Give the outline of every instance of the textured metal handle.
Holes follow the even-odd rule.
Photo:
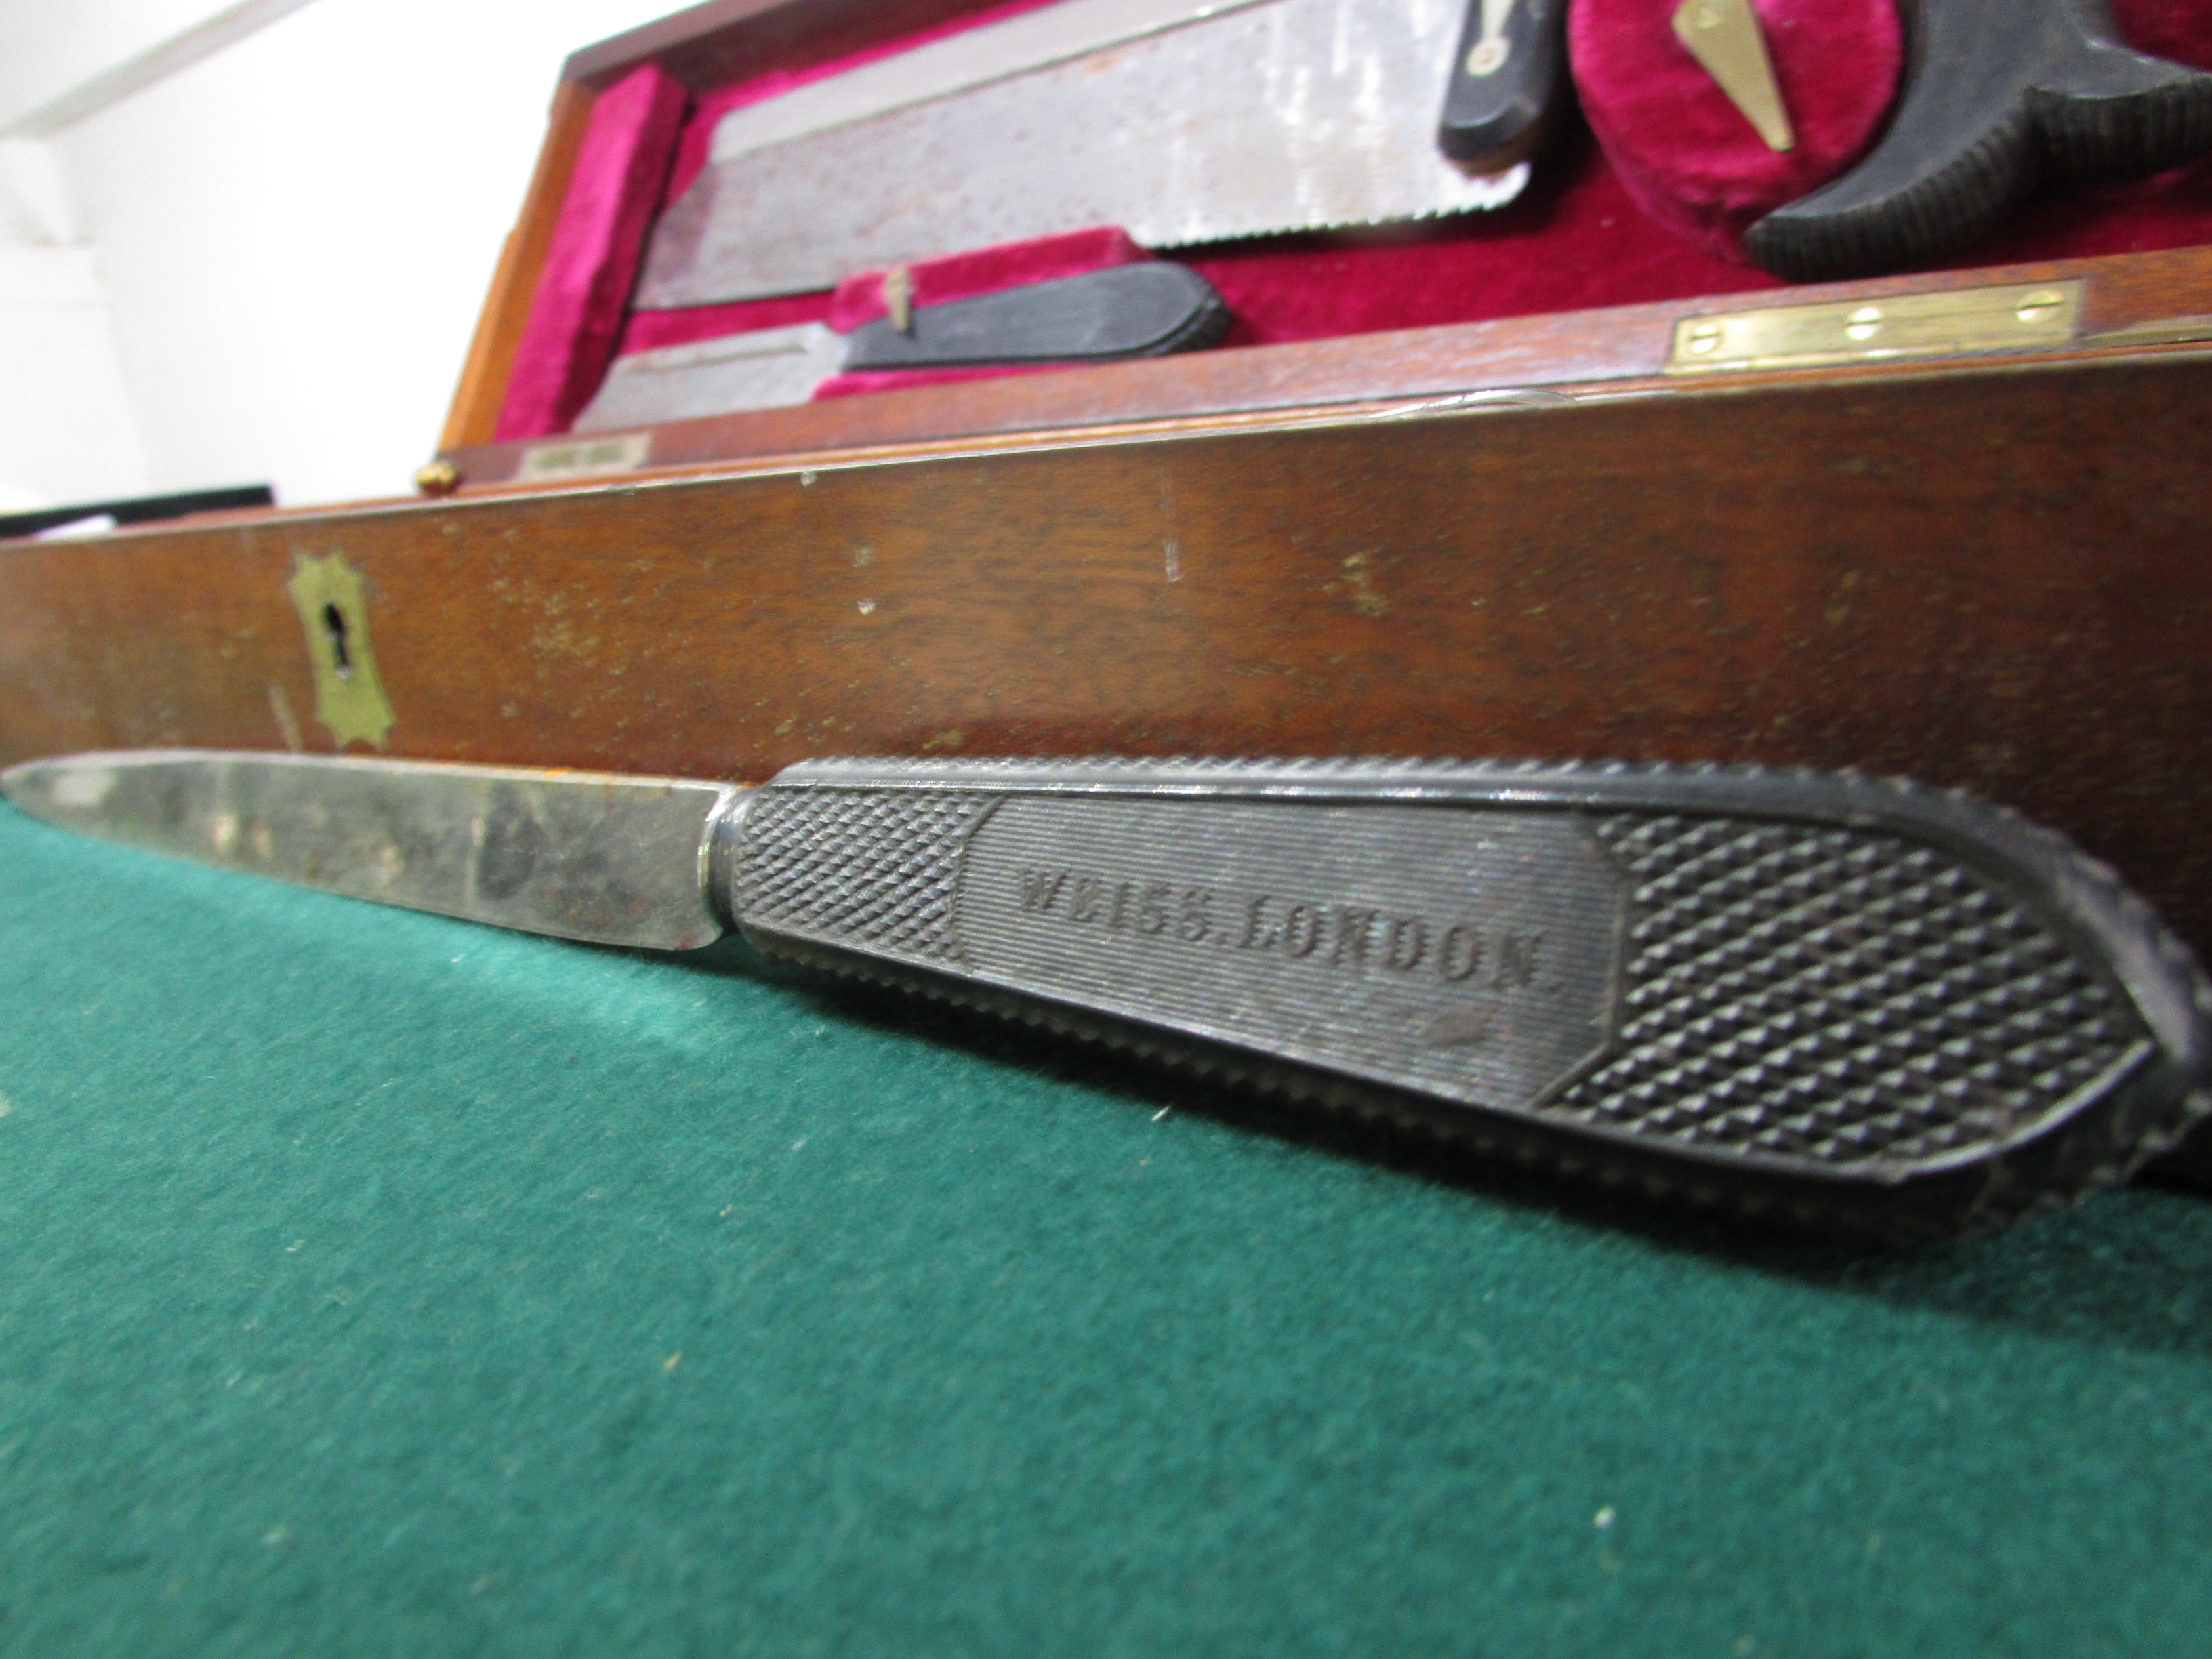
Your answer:
[[[848,762],[797,766],[749,797],[723,855],[727,901],[761,949],[927,990],[1470,1140],[1655,1186],[1907,1235],[1990,1223],[2118,1178],[2208,1111],[2208,993],[2189,954],[2105,872],[2058,838],[1964,799],[1904,785],[1808,774],[1462,765]]]

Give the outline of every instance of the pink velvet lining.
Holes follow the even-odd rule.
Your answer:
[[[632,73],[599,97],[592,114],[517,354],[496,433],[501,441],[564,430],[594,392],[613,357],[650,225],[683,122],[688,97],[679,82],[649,64]]]
[[[1674,33],[1670,22],[1680,0],[1574,0],[1569,15],[1570,58],[1583,110],[1627,192],[1645,214],[1714,253],[1737,258],[1742,234],[1753,221],[1839,177],[1869,149],[1884,125],[1904,62],[1904,34],[1893,0],[1753,0],[1796,143],[1787,152],[1773,151]]]
[[[1720,252],[1771,167],[1765,147],[1726,100],[1676,127],[1657,118],[1639,125],[1634,160],[1616,166],[1577,125],[1539,160],[1537,181],[1509,209],[1401,231],[1268,238],[1177,253],[1215,284],[1237,319],[1228,345],[1277,342],[1770,289],[1778,283]],[[561,431],[595,386],[616,339],[622,352],[810,320],[848,328],[881,313],[881,273],[863,273],[832,292],[621,317],[646,231],[645,215],[611,213],[580,166],[554,248],[600,249],[599,285],[556,276],[550,258],[501,428],[503,438]],[[2212,159],[2142,182],[2074,191],[2036,201],[1949,264],[1979,265],[2195,246],[2212,239]],[[1876,82],[1896,72],[1879,22],[1892,0],[1755,0],[1770,27],[1778,73],[1809,154],[1840,172],[1865,109],[1846,86],[1820,90],[1822,75],[1844,76],[1844,42],[1856,40],[1860,70]],[[703,161],[714,120],[726,110],[886,52],[1049,1],[1019,0],[921,36],[840,62],[707,94],[678,134],[632,114],[629,177],[647,181],[629,200],[667,200]],[[1083,251],[1056,237],[915,265],[917,295],[924,304],[1142,256],[1119,232],[1106,230]],[[2201,67],[2212,67],[2212,4],[2202,0],[2113,0],[2119,33],[2134,46]],[[1571,21],[1615,9],[1647,37],[1635,50],[1680,53],[1692,76],[1704,76],[1671,35],[1666,0],[1579,0]],[[830,396],[1026,371],[963,370],[836,377],[816,394]],[[1633,103],[1626,81],[1591,100],[1595,123],[1626,113]],[[571,302],[565,340],[547,298],[583,293],[605,311]],[[556,387],[560,395],[521,396],[526,380]],[[602,97],[601,106],[647,75],[641,70]],[[1668,81],[1684,94],[1679,64]]]

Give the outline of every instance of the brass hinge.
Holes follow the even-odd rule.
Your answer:
[[[1687,316],[1677,321],[1665,373],[1677,374],[1816,366],[2064,345],[2077,338],[2086,283],[2078,277],[2053,283],[2003,285],[1810,305],[1783,306]]]

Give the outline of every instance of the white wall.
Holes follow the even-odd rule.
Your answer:
[[[313,0],[50,136],[71,212],[106,283],[115,356],[143,450],[137,474],[118,461],[114,488],[44,485],[53,499],[268,481],[293,505],[398,493],[434,447],[500,247],[526,190],[561,61],[568,51],[675,9],[674,0]],[[53,0],[0,0],[0,63],[25,41],[57,60],[67,35]],[[187,0],[76,0],[129,21]],[[12,97],[53,108],[56,75],[17,94],[0,74],[0,117]],[[0,434],[16,404],[36,402],[0,362]],[[118,27],[111,44],[144,54],[144,40]]]
[[[0,246],[0,512],[144,492],[148,474],[134,410],[131,407],[92,250],[84,247]]]
[[[34,140],[0,137],[0,512],[141,493],[148,478],[143,446],[127,390],[94,252],[78,240],[71,204],[51,146]]]
[[[69,0],[33,9],[19,3],[0,7],[0,131],[40,138],[241,38],[308,0]]]

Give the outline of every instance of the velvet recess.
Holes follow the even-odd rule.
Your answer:
[[[1570,54],[1584,113],[1541,156],[1529,190],[1505,210],[1407,229],[1274,237],[1176,252],[1219,290],[1235,318],[1228,348],[1769,289],[1780,283],[1741,260],[1739,239],[1753,219],[1842,173],[1878,137],[1899,76],[1905,46],[1894,0],[1753,0],[1800,142],[1791,153],[1771,152],[1672,35],[1673,0],[1571,0]],[[650,223],[704,166],[714,125],[728,111],[938,37],[1051,3],[1018,0],[834,61],[771,74],[694,96],[655,66],[642,67],[601,94],[594,106],[518,353],[496,436],[507,441],[565,431],[618,354],[809,320],[847,331],[882,313],[881,272],[856,272],[835,290],[675,311],[629,309]],[[2040,199],[1944,264],[1960,267],[2186,247],[2212,238],[2212,159],[2135,183],[2098,186]],[[958,253],[912,267],[918,303],[931,304],[1151,257],[1114,227]],[[2116,25],[2130,46],[2212,70],[2212,6],[2203,0],[2112,0]],[[816,391],[817,398],[1034,368],[836,375]]]

